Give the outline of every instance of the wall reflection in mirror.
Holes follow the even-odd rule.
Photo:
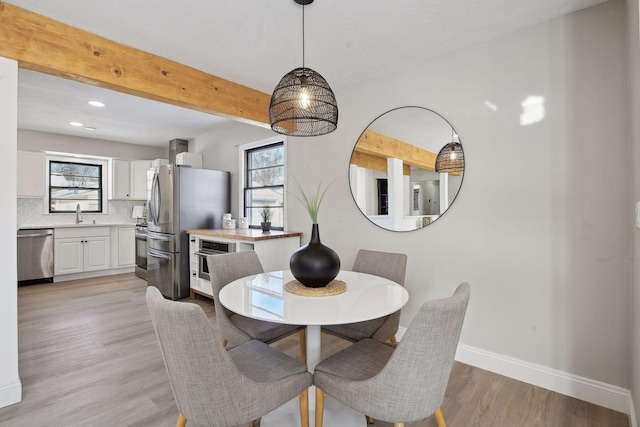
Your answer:
[[[361,134],[353,150],[350,163],[349,178],[352,195],[361,212],[373,223],[385,229],[395,231],[409,231],[423,228],[438,219],[448,210],[460,191],[464,173],[464,153],[459,153],[463,164],[462,171],[436,172],[436,159],[443,147],[452,142],[460,142],[455,130],[443,117],[431,110],[420,107],[401,107],[389,111],[376,118]]]

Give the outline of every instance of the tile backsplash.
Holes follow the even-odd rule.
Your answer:
[[[46,214],[44,208],[44,198],[21,198],[17,200],[17,215],[18,227],[25,226],[66,224],[73,223],[75,220],[75,213],[68,213]],[[83,213],[83,222],[87,223],[95,221],[97,223],[133,223],[137,222],[136,218],[131,218],[131,213],[134,206],[143,206],[145,202],[139,201],[126,201],[115,200],[106,202],[107,212],[102,214],[97,214]]]

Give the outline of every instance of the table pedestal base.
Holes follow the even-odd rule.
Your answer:
[[[367,427],[366,417],[362,414],[357,413],[350,408],[343,405],[334,399],[326,396],[323,420],[323,426],[328,427],[341,427],[352,426]],[[264,416],[261,421],[261,427],[300,427],[300,420],[299,401],[296,397],[279,408]],[[310,427],[315,427],[315,410],[310,410],[309,415]],[[310,405],[315,405],[315,401],[310,401]]]
[[[343,427],[352,426],[367,427],[366,417],[362,414],[357,413],[350,408],[333,399],[329,396],[325,396],[325,404],[323,418],[323,426],[330,427]],[[261,427],[299,427],[300,422],[299,399],[295,398],[284,405],[263,417],[261,423]],[[321,354],[321,327],[318,325],[308,325],[306,334],[307,356],[307,365],[309,372],[313,373],[316,365],[320,362]],[[309,389],[309,409],[310,427],[315,427],[315,407],[316,387],[312,385]]]

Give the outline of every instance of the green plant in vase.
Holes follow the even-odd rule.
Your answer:
[[[261,227],[263,232],[265,232],[270,231],[271,227],[271,222],[272,212],[269,206],[264,206],[260,212],[262,218]]]
[[[321,243],[319,235],[318,216],[320,205],[331,183],[322,190],[322,183],[320,182],[314,191],[305,192],[298,180],[294,177],[299,194],[294,196],[302,203],[311,218],[312,224],[312,228],[311,237],[308,244],[303,246],[294,252],[290,259],[290,269],[294,277],[305,286],[314,288],[326,286],[336,277],[340,270],[340,260],[336,252]]]
[[[328,189],[333,182],[326,186],[324,190],[322,190],[322,182],[319,183],[315,191],[306,193],[294,175],[294,179],[298,190],[299,195],[294,194],[294,197],[301,202],[306,209],[310,216],[313,224],[318,224],[318,214],[321,203]]]

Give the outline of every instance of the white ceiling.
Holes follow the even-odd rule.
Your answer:
[[[302,65],[302,7],[289,0],[184,0],[177,2],[150,0],[8,0],[13,4],[118,42],[135,47],[270,94],[283,75],[292,69]],[[332,0],[318,0],[305,8],[305,64],[323,75],[334,90],[409,67],[439,55],[484,41],[600,3],[604,0]],[[217,117],[22,70],[19,75],[19,128],[142,144],[164,146],[173,138],[190,138],[208,131],[225,121]],[[98,98],[108,105],[103,109],[89,108],[86,102],[91,98]],[[97,129],[91,132],[67,125],[74,119]]]

